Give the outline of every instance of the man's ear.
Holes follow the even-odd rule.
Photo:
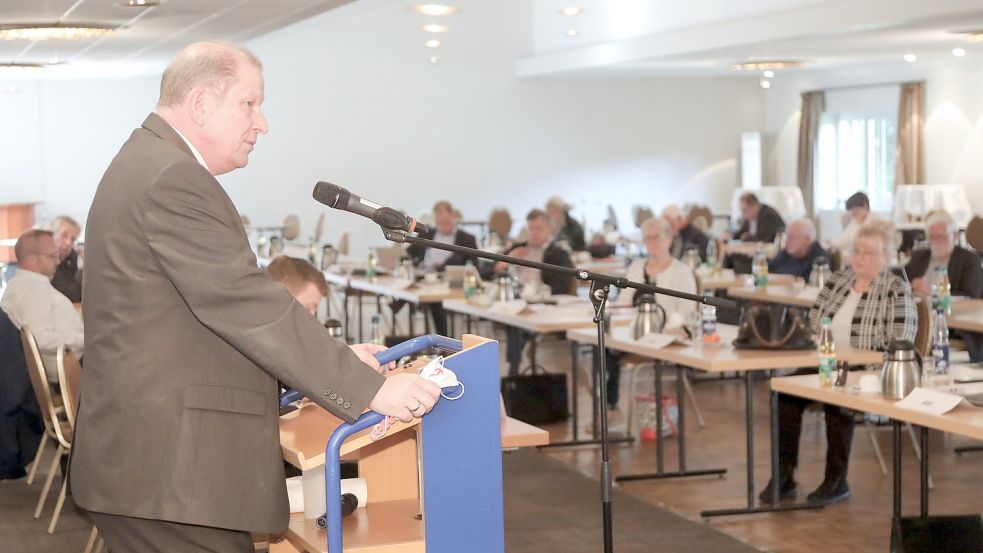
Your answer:
[[[207,109],[206,105],[207,101],[205,89],[201,87],[195,87],[188,93],[187,103],[189,116],[194,123],[199,126],[203,126]]]

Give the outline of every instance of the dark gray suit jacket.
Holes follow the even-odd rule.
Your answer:
[[[952,253],[947,268],[952,294],[980,298],[983,293],[983,269],[980,256],[974,252],[956,245]],[[933,275],[925,275],[931,259],[931,249],[921,249],[913,252],[910,260],[905,267],[909,279],[925,277],[931,282]]]
[[[160,117],[152,113],[124,144],[100,181],[87,221],[86,274],[83,292],[86,352],[70,481],[76,503],[90,511],[232,529],[279,533],[286,527],[288,511],[278,427],[277,378],[302,392],[335,415],[351,422],[365,409],[385,379],[363,363],[342,343],[334,339],[283,287],[258,268],[235,206],[217,181],[194,157],[182,138]]]

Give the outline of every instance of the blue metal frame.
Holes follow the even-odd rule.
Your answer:
[[[340,465],[340,450],[343,443],[350,436],[383,421],[384,415],[370,411],[363,414],[353,423],[343,423],[334,432],[325,447],[325,484],[327,545],[329,553],[343,553],[341,498],[340,482],[341,478]],[[385,364],[430,347],[435,347],[456,352],[464,349],[461,341],[434,334],[410,339],[375,355],[380,364]]]

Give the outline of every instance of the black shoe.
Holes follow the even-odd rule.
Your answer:
[[[807,496],[807,500],[812,503],[819,503],[827,505],[834,504],[846,500],[851,496],[851,492],[845,478],[840,478],[833,480],[827,479],[814,491]]]
[[[792,473],[780,477],[781,484],[779,488],[779,500],[796,498],[797,493],[797,484],[794,480]],[[768,484],[758,496],[760,502],[768,504],[772,503],[773,497],[773,491],[772,489],[773,483],[770,479]]]

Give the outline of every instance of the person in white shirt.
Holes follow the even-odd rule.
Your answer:
[[[52,286],[51,281],[59,262],[58,248],[51,232],[46,230],[30,229],[21,234],[15,246],[15,255],[18,262],[18,268],[0,302],[0,306],[18,328],[28,327],[36,339],[48,379],[52,382],[58,382],[56,353],[59,346],[66,345],[81,359],[83,352],[83,327],[82,318],[69,299]]]
[[[665,217],[646,219],[640,226],[648,257],[635,260],[627,269],[627,279],[636,282],[641,282],[692,294],[697,293],[696,278],[692,270],[685,264],[671,255],[670,250],[673,239],[673,227]],[[655,301],[665,310],[666,318],[663,332],[670,333],[681,332],[687,320],[687,315],[697,307],[693,301],[658,294]],[[608,372],[607,393],[609,409],[616,409],[619,397],[620,367],[617,353],[606,351]],[[641,296],[632,287],[621,290],[615,302],[615,306],[625,306],[638,305],[636,299]]]
[[[847,199],[845,207],[850,216],[850,220],[843,230],[840,236],[831,242],[830,246],[839,250],[847,252],[851,249],[860,227],[868,220],[873,220],[870,209],[868,196],[862,192],[856,192]]]

